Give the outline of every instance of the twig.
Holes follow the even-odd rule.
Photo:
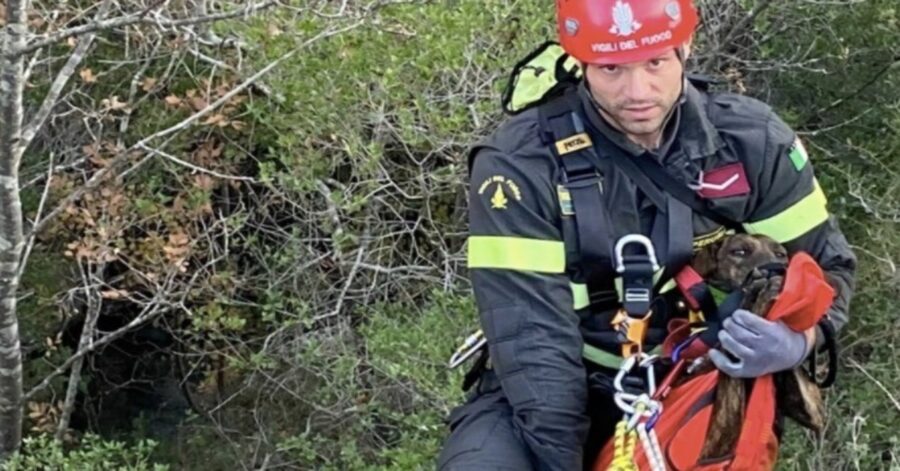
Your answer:
[[[361,243],[358,249],[355,263],[347,277],[347,279],[342,289],[334,309],[331,313],[320,317],[315,320],[320,320],[326,318],[335,316],[339,314],[341,310],[348,291],[353,282],[367,248],[370,239],[367,226],[367,229],[361,238]]]
[[[133,25],[140,23],[144,23],[160,27],[175,27],[208,23],[248,15],[268,8],[279,3],[279,0],[270,0],[248,6],[240,10],[199,17],[186,18],[177,20],[163,20],[147,17],[148,10],[133,14],[101,21],[97,21],[57,32],[46,36],[42,39],[31,43],[22,48],[10,50],[1,55],[8,58],[14,58],[57,43],[71,37],[107,29]]]
[[[875,378],[867,371],[855,360],[852,358],[848,358],[848,363],[855,368],[861,372],[869,379],[875,383],[888,397],[898,411],[900,411],[900,403],[886,387],[879,381]]]
[[[316,35],[272,62],[221,97],[211,104],[177,124],[144,138],[112,159],[107,166],[96,172],[87,182],[61,201],[44,219],[36,223],[31,232],[38,233],[46,227],[50,221],[71,204],[81,198],[84,194],[98,186],[114,169],[131,155],[133,150],[143,148],[150,142],[158,138],[169,135],[184,129],[194,122],[225,104],[233,97],[247,88],[258,79],[301,50],[320,40],[351,30],[361,25],[364,21],[360,20],[343,28],[328,30]]]
[[[57,75],[38,111],[25,127],[22,132],[22,137],[19,144],[23,149],[27,149],[32,140],[49,115],[52,110],[57,104],[58,99],[69,80],[74,73],[76,68],[82,61],[95,38],[95,34],[90,34],[79,43]],[[97,18],[103,18],[108,12],[111,0],[105,0],[97,14]]]
[[[54,156],[52,152],[50,155],[46,178],[46,182],[42,194],[36,213],[34,220],[35,221],[39,220],[43,211],[49,192],[52,180],[54,169]],[[29,233],[25,248],[20,258],[19,267],[17,277],[21,278],[25,270],[36,238],[34,233]]]
[[[74,408],[84,360],[83,355],[73,362],[69,376],[66,393],[55,436],[57,440],[62,441],[69,427],[70,418]],[[83,274],[84,283],[83,288],[87,302],[87,312],[78,345],[78,351],[84,350],[89,347],[96,332],[96,326],[102,306],[102,300],[93,287],[88,284],[88,275]]]
[[[339,241],[344,232],[340,217],[337,209],[332,198],[332,193],[329,187],[321,180],[317,178],[316,183],[317,189],[324,198],[326,206],[326,211],[335,227],[331,238],[332,241],[334,257],[339,261],[342,257],[342,252]]]
[[[857,96],[874,84],[887,72],[893,67],[900,62],[900,58],[894,58],[894,60],[889,62],[872,76],[872,77],[854,91],[834,101],[828,105],[815,111],[806,119],[802,122],[807,123],[815,117],[818,117],[836,108],[846,101],[851,99]]]
[[[164,312],[159,301],[155,300],[150,303],[144,311],[124,326],[114,331],[99,338],[74,354],[68,358],[60,365],[50,373],[38,384],[29,390],[23,397],[22,401],[23,403],[29,400],[36,394],[48,387],[51,381],[58,376],[64,373],[77,361],[78,361],[86,355],[115,340],[135,328],[151,320]]]
[[[141,145],[141,148],[156,155],[158,155],[172,161],[177,164],[191,169],[197,172],[203,173],[223,179],[242,181],[254,183],[258,180],[251,177],[237,176],[224,174],[195,165],[180,159],[172,155],[145,145]]]

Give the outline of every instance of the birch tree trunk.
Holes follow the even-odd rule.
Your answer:
[[[23,116],[23,56],[0,58],[0,461],[17,449],[21,441],[22,413],[21,403],[22,393],[22,362],[16,310],[16,296],[19,279],[19,265],[23,242],[22,212],[19,193],[18,170],[23,150],[21,139]],[[26,40],[26,0],[6,0],[6,26],[3,31],[0,49],[6,51],[23,47]]]

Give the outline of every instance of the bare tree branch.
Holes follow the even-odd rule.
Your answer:
[[[193,123],[222,106],[232,98],[246,89],[261,77],[298,52],[323,39],[357,28],[362,24],[361,20],[341,28],[327,30],[302,43],[302,44],[279,57],[232,89],[211,104],[175,125],[155,133],[142,139],[123,151],[109,162],[107,166],[98,171],[83,185],[63,199],[46,217],[36,223],[32,229],[31,233],[38,233],[42,230],[61,212],[71,204],[96,187],[108,177],[115,175],[115,169],[138,149],[143,149],[151,142],[159,138],[170,135],[185,129]]]
[[[149,10],[125,16],[94,22],[53,33],[22,47],[11,49],[2,54],[3,57],[14,58],[57,43],[67,38],[108,29],[133,25],[141,23],[166,28],[200,24],[214,22],[237,17],[246,16],[271,7],[280,3],[280,0],[269,0],[251,5],[239,10],[200,17],[193,17],[175,20],[154,18],[148,18]]]
[[[23,129],[20,144],[23,148],[23,152],[28,148],[35,135],[57,104],[60,95],[78,66],[84,58],[95,38],[95,34],[89,34],[79,42],[75,49],[70,55],[56,77],[36,114]],[[97,15],[98,20],[104,17],[108,12],[112,0],[104,0]]]

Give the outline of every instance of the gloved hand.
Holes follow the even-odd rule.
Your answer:
[[[724,321],[718,337],[721,344],[720,348],[726,350],[738,360],[733,360],[721,351],[713,348],[709,352],[710,358],[717,368],[732,377],[745,378],[752,378],[793,368],[804,360],[807,353],[807,337],[805,333],[795,331],[780,321],[769,321],[747,310],[739,309]]]

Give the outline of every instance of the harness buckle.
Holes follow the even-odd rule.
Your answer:
[[[622,344],[622,355],[626,358],[642,352],[642,345],[648,329],[649,320],[652,315],[653,281],[654,273],[660,269],[653,245],[649,238],[641,234],[628,234],[618,240],[614,249],[616,271],[622,275],[622,296],[620,300],[622,306],[616,313],[611,323],[618,335],[618,339]],[[635,244],[643,247],[643,254],[625,256],[625,247]]]

